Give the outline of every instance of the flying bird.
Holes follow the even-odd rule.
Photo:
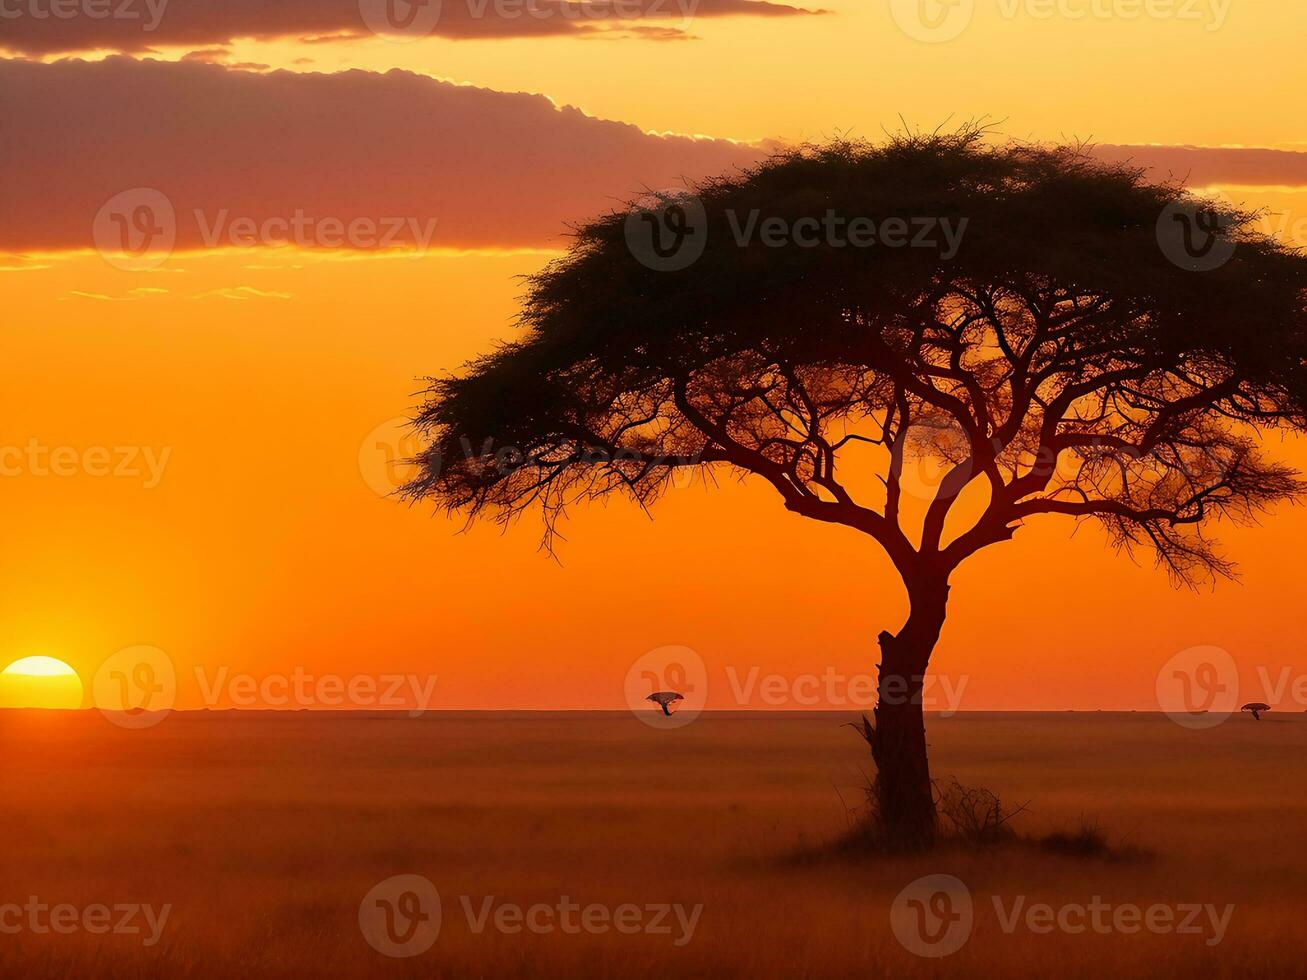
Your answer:
[[[678,701],[684,700],[684,696],[676,692],[662,691],[664,692],[656,692],[646,697],[646,700],[656,703],[661,709],[666,716],[671,716],[670,706]]]

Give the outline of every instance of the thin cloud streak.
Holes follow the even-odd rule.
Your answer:
[[[359,39],[376,37],[373,28],[385,27],[395,15],[384,0],[137,0],[125,3],[115,0],[116,16],[33,17],[22,7],[18,15],[4,19],[0,51],[37,57],[96,51],[140,53],[171,45],[209,47],[246,39],[264,40],[320,38]],[[770,0],[621,0],[605,3],[576,3],[565,0],[444,0],[438,3],[412,3],[413,28],[422,36],[452,39],[496,39],[530,37],[594,37],[607,35],[665,40],[673,33],[687,37],[694,18],[751,17],[790,17],[826,13]],[[658,25],[651,28],[633,27],[646,19]]]

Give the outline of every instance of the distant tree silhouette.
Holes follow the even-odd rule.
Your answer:
[[[936,831],[922,708],[923,678],[945,620],[950,575],[964,560],[1044,513],[1098,521],[1119,549],[1148,548],[1179,584],[1233,574],[1206,530],[1215,517],[1242,520],[1305,489],[1293,470],[1262,455],[1259,429],[1304,427],[1307,398],[1307,259],[1252,229],[1257,215],[1195,201],[1178,186],[1150,184],[1136,168],[1093,161],[1082,149],[989,145],[977,131],[900,137],[878,146],[844,141],[786,152],[750,170],[694,187],[698,204],[666,195],[582,225],[568,253],[530,280],[521,318],[526,334],[449,378],[433,379],[415,424],[427,444],[406,495],[473,516],[489,514],[504,522],[537,503],[545,516],[546,546],[566,505],[620,491],[648,504],[685,467],[752,474],[774,487],[787,511],[864,533],[888,553],[906,588],[911,610],[900,630],[880,633],[879,687],[873,722],[863,718],[877,771],[874,792],[885,839],[901,847],[929,846]],[[853,217],[968,219],[961,246],[950,259],[935,248],[738,243],[738,229],[753,215],[794,220],[831,213]],[[632,216],[684,234],[697,213],[702,254],[683,268],[662,271],[637,258],[629,242]],[[924,453],[942,461],[942,478],[918,507],[904,469]],[[879,479],[857,496],[845,473],[875,464]],[[957,497],[975,484],[979,517],[963,521]],[[1194,265],[1162,246],[1172,220]],[[1055,564],[1032,564],[1031,575],[1056,576]]]

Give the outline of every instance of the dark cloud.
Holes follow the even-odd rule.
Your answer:
[[[561,246],[569,224],[612,208],[647,188],[682,186],[687,179],[729,172],[761,158],[764,149],[725,141],[650,135],[629,124],[600,120],[537,95],[505,93],[447,83],[404,71],[320,73],[250,72],[196,60],[173,63],[114,56],[99,62],[0,60],[0,250],[78,249],[92,245],[95,218],[115,195],[139,187],[158,191],[175,212],[178,247],[231,244],[231,224],[239,219],[256,224],[300,215],[333,221],[407,219],[423,229],[436,220],[434,244],[455,247]],[[1226,183],[1307,186],[1307,153],[1274,150],[1102,145],[1095,153],[1150,167],[1155,178],[1188,178],[1192,184]]]
[[[793,16],[820,12],[770,0],[607,0],[580,4],[566,0],[370,0],[76,0],[7,0],[5,18],[0,20],[0,50],[31,56],[102,50],[137,53],[168,45],[211,46],[245,38],[267,39],[308,37],[337,39],[370,36],[378,30],[401,35],[484,39],[539,36],[592,36],[618,29],[617,36],[665,39],[672,34],[685,34],[693,19],[732,16]],[[651,32],[629,30],[633,22],[645,19],[663,24]],[[66,16],[52,16],[52,3],[69,4]]]
[[[1180,145],[1166,146],[1102,144],[1092,148],[1095,154],[1106,159],[1123,160],[1147,169],[1151,178],[1158,180],[1175,179],[1194,187],[1224,184],[1307,186],[1307,153],[1263,148],[1222,148]]]
[[[131,188],[153,188],[175,208],[178,247],[208,245],[206,230],[220,220],[286,218],[300,212],[317,219],[437,219],[434,245],[473,247],[560,245],[570,222],[605,211],[647,187],[682,186],[682,179],[722,173],[756,159],[760,150],[724,141],[652,136],[629,124],[600,120],[537,95],[504,93],[446,83],[407,72],[253,73],[197,62],[138,61],[119,56],[96,62],[71,60],[48,64],[0,60],[0,127],[7,150],[0,158],[0,250],[68,249],[91,246],[93,221],[107,200]]]

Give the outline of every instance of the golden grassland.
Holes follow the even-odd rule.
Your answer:
[[[1307,915],[1307,715],[1272,713],[1259,723],[1246,716],[1197,732],[1150,713],[965,714],[928,720],[934,771],[998,791],[1008,804],[1030,803],[1017,828],[1032,835],[1091,821],[1153,857],[1116,861],[1055,856],[1022,844],[981,852],[953,849],[918,857],[793,860],[843,831],[869,761],[845,714],[705,714],[683,729],[655,730],[626,713],[432,713],[420,718],[332,713],[175,713],[154,728],[125,731],[93,712],[2,712],[0,716],[0,905],[34,896],[49,904],[171,903],[173,910],[158,944],[145,948],[139,935],[0,933],[0,976],[111,977],[300,976],[1113,976],[1259,977],[1304,975],[1301,923]],[[993,896],[1030,903],[1233,903],[1229,932],[1213,947],[1201,935],[1004,932],[990,903]],[[458,899],[518,903],[703,904],[692,939],[679,948],[668,935],[473,932]],[[922,959],[903,949],[890,930],[889,904],[907,883],[930,872],[958,875],[976,900],[971,941],[947,959]],[[413,959],[389,959],[367,945],[358,926],[359,904],[374,883],[401,872],[426,875],[442,895],[443,923],[435,946]]]

